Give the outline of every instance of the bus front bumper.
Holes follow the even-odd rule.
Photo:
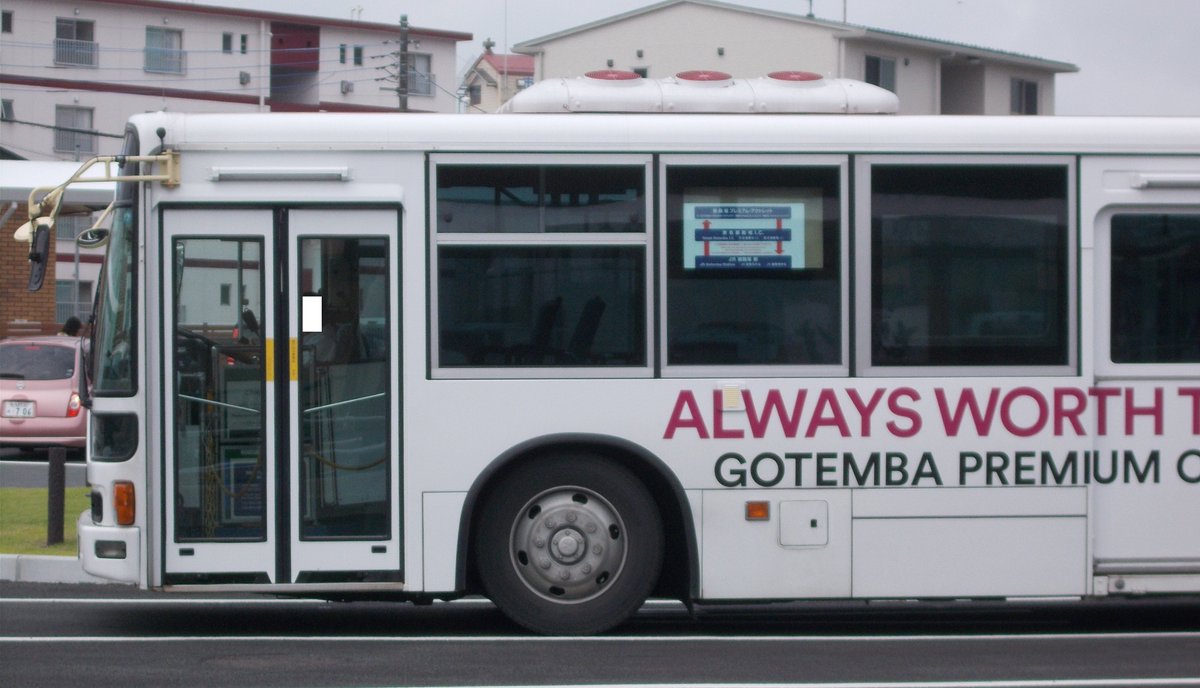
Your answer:
[[[119,582],[136,584],[140,583],[140,529],[136,527],[118,527],[97,525],[93,523],[90,509],[80,513],[77,525],[79,556],[84,571],[92,575]]]

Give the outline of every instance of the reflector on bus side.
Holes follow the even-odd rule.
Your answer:
[[[748,521],[766,521],[770,520],[770,502],[766,501],[747,501],[745,504],[745,519]]]

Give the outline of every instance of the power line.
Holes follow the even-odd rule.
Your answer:
[[[97,136],[119,139],[124,139],[124,134],[114,134],[102,132],[96,130],[86,129],[56,125],[51,125],[35,122],[13,119],[4,119],[3,122],[8,123],[20,124],[59,131]]]

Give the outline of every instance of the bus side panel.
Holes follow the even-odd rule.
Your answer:
[[[1084,595],[1088,587],[1087,516],[1087,487],[1072,487],[946,488],[880,491],[856,489],[854,504],[854,593],[856,597],[950,597]]]

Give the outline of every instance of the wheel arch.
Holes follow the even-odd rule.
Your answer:
[[[593,453],[615,462],[634,473],[650,491],[662,519],[666,536],[662,571],[651,595],[676,598],[689,602],[698,596],[699,574],[699,559],[696,533],[689,500],[679,480],[659,457],[637,444],[621,438],[604,435],[581,433],[563,433],[538,437],[516,445],[494,459],[478,476],[467,493],[460,520],[456,567],[456,588],[467,593],[480,593],[483,588],[472,563],[475,552],[473,539],[477,528],[478,507],[501,476],[522,463],[545,455],[575,451]],[[682,538],[670,537],[670,533],[683,534]]]

